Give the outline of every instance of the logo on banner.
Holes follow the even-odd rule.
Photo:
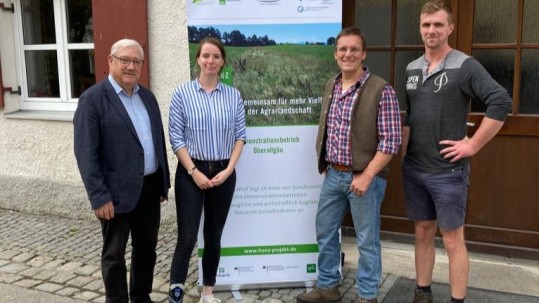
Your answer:
[[[233,76],[234,76],[232,67],[226,66],[222,69],[220,76],[220,80],[221,82],[230,86],[233,86]]]
[[[258,2],[262,5],[278,5],[278,2],[282,1],[280,0],[258,0]]]
[[[220,277],[230,277],[230,274],[226,272],[224,267],[219,267],[218,270],[217,275],[215,276]]]
[[[234,3],[234,2],[238,4],[242,4],[241,3],[242,0],[219,0],[219,4],[222,5],[227,5],[227,3],[230,4],[230,3]]]
[[[218,3],[221,5],[226,5],[227,3],[227,1],[236,1],[234,0],[192,0],[193,5],[194,4],[201,5],[213,5],[217,3]],[[240,0],[236,0],[238,1]]]
[[[302,13],[307,12],[305,13],[310,13],[322,11],[330,9],[329,8],[328,4],[333,4],[333,2],[323,2],[318,4],[323,4],[321,5],[315,6],[311,6],[307,3],[305,3],[305,6],[301,5],[297,7],[297,12]]]
[[[306,271],[307,269],[307,273],[316,273],[316,264],[307,264]]]

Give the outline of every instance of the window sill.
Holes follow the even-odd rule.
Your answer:
[[[4,117],[9,119],[32,120],[59,121],[73,122],[74,112],[68,111],[58,111],[24,110],[20,110],[13,112],[4,114]]]

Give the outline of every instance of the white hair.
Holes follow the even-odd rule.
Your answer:
[[[112,45],[110,53],[111,55],[115,55],[118,50],[128,47],[134,47],[138,49],[142,58],[144,58],[144,51],[142,47],[138,41],[131,39],[121,39],[116,42]]]

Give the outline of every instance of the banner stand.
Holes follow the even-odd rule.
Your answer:
[[[224,43],[227,56],[227,65],[221,75],[221,82],[236,87],[242,95],[247,125],[247,141],[236,168],[237,180],[233,201],[222,236],[220,261],[214,291],[230,290],[236,300],[241,300],[240,289],[252,289],[303,287],[312,288],[316,282],[318,250],[315,232],[315,218],[323,176],[318,173],[315,144],[324,90],[327,80],[340,72],[334,58],[335,38],[342,28],[342,0],[317,0],[299,1],[277,0],[186,0],[188,35],[192,79],[196,78],[198,72],[194,57],[200,40],[209,36],[216,37]],[[198,285],[202,288],[202,266],[201,258],[204,247],[202,219],[198,237],[199,276]]]

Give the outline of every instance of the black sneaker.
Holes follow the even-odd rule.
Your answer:
[[[414,303],[433,303],[433,296],[432,292],[425,292],[421,290],[416,288],[414,292]]]
[[[176,287],[175,287],[169,291],[168,300],[169,303],[183,303],[183,300],[184,290],[178,286]]]

